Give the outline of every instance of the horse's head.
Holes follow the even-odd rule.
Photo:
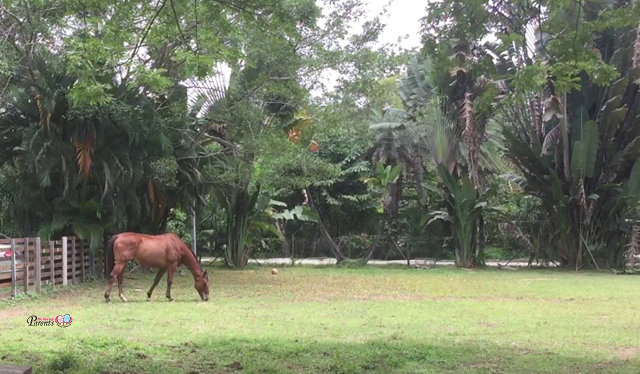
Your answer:
[[[209,276],[208,271],[204,271],[201,276],[196,278],[195,283],[195,287],[203,301],[207,301],[209,297]]]

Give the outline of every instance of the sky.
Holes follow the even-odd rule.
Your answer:
[[[420,47],[420,19],[426,15],[425,9],[428,1],[422,0],[365,0],[369,5],[369,16],[372,17],[382,11],[385,6],[390,3],[387,7],[387,13],[381,18],[386,27],[379,39],[381,43],[396,43],[400,37],[409,36],[401,42],[401,46],[406,49]]]
[[[379,17],[385,27],[378,40],[378,45],[393,44],[397,44],[402,49],[407,49],[418,48],[421,46],[420,29],[420,19],[426,15],[426,7],[428,0],[363,0],[368,11],[363,21],[371,19],[382,13],[386,6],[386,12]],[[332,69],[325,69],[322,73],[319,78],[327,91],[333,91],[336,87],[339,76],[338,72]],[[325,91],[321,89],[311,89],[311,96],[315,98],[322,97]],[[352,25],[351,31],[354,35],[361,31],[362,23]],[[319,1],[322,7],[322,0]]]
[[[426,15],[425,10],[428,0],[363,0],[367,5],[368,14],[365,19],[371,19],[382,12],[386,5],[386,10],[385,14],[381,16],[381,20],[385,27],[379,38],[379,45],[398,43],[401,48],[406,49],[416,48],[420,47],[420,19]],[[320,78],[330,91],[335,85],[338,77],[338,73],[327,69]],[[228,67],[223,67],[220,69],[226,81],[231,73]],[[320,90],[312,90],[312,97],[319,97],[324,93]],[[362,26],[357,24],[353,26],[353,32],[357,33]],[[187,84],[200,85],[199,81],[192,81]]]

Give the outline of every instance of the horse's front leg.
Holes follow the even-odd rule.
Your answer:
[[[119,275],[118,273],[117,279],[118,281],[119,295],[120,299],[124,302],[127,302],[127,300],[124,295],[123,290],[123,279],[124,271],[121,271]]]
[[[110,275],[108,284],[106,288],[104,296],[107,303],[110,302],[110,295],[113,283],[117,280],[119,275],[122,271],[124,267],[125,264],[117,263],[116,263]]]
[[[147,293],[148,299],[146,300],[150,300],[152,293],[154,289],[157,285],[161,279],[164,274],[166,270],[167,269],[160,268],[158,271],[151,287]]]
[[[169,266],[167,269],[167,276],[168,274],[167,283],[167,287],[166,296],[169,301],[174,301],[171,297],[171,287],[173,278],[176,268],[175,266]]]

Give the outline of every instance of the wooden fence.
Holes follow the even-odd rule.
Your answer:
[[[50,241],[41,241],[39,237],[28,238],[0,239],[0,254],[9,250],[12,252],[10,258],[0,257],[0,299],[14,297],[20,293],[35,292],[40,292],[43,285],[62,285],[75,284],[86,280],[90,274],[91,266],[90,252],[88,242],[74,237],[64,237],[60,240]]]

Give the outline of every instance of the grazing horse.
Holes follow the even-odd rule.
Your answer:
[[[112,236],[107,247],[107,251],[113,251],[113,257],[115,261],[104,296],[109,303],[112,286],[117,278],[120,298],[123,302],[127,301],[123,293],[123,270],[128,262],[134,260],[142,266],[156,268],[160,268],[151,287],[147,293],[149,301],[153,292],[166,270],[168,274],[166,296],[169,301],[173,301],[170,294],[173,277],[177,267],[183,263],[191,271],[195,282],[195,287],[203,301],[207,301],[209,297],[209,277],[207,271],[203,271],[192,251],[174,234],[170,233],[159,235],[149,235],[127,232]]]

